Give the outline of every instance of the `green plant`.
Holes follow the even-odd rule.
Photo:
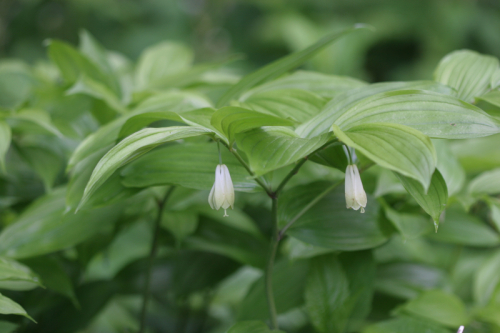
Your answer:
[[[294,70],[337,39],[367,29],[357,26],[325,37],[304,50],[285,57],[239,79],[220,63],[194,64],[192,51],[177,43],[165,42],[145,50],[135,65],[121,55],[105,50],[89,33],[82,32],[79,50],[61,41],[48,42],[49,61],[30,67],[17,61],[4,61],[0,67],[0,164],[4,173],[0,179],[1,230],[0,237],[0,288],[7,291],[1,296],[0,313],[32,316],[37,324],[18,316],[1,322],[6,331],[33,332],[218,332],[267,332],[280,329],[289,332],[448,332],[466,324],[466,332],[500,332],[499,268],[500,220],[499,96],[500,72],[498,59],[465,50],[449,54],[437,66],[434,80],[369,84],[352,78]],[[217,165],[228,167],[233,186],[209,195]],[[364,212],[346,209],[344,171],[354,172],[356,202],[347,204]],[[225,204],[221,198],[235,186],[235,206],[225,214],[212,208],[234,206],[230,194]],[[367,195],[366,204],[359,186],[358,166]]]

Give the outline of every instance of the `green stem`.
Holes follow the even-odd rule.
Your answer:
[[[266,293],[269,311],[270,315],[271,327],[274,331],[278,329],[277,314],[273,292],[272,281],[272,273],[275,259],[279,242],[278,225],[278,200],[275,196],[272,199],[272,209],[273,227],[268,260],[265,273],[265,279]]]
[[[275,193],[275,196],[279,196],[278,195],[285,186],[290,179],[294,176],[306,161],[307,161],[308,157],[306,156],[296,164],[296,165],[287,175],[281,182],[274,193]]]
[[[162,218],[163,210],[170,196],[175,188],[174,186],[169,188],[161,201],[158,201],[158,209],[157,216],[155,221],[154,228],[153,238],[149,255],[148,265],[146,273],[146,278],[143,293],[143,300],[140,317],[140,326],[139,333],[143,333],[145,329],[146,317],[147,310],[150,293],[150,285],[151,281],[152,269],[158,246],[159,232]]]

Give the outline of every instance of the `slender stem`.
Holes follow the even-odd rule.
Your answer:
[[[308,157],[306,156],[296,164],[296,165],[287,175],[281,182],[275,191],[275,196],[277,196],[285,186],[290,179],[294,176],[306,161],[307,161]]]
[[[158,239],[159,233],[162,217],[163,210],[170,196],[175,188],[174,186],[169,188],[161,201],[158,201],[158,210],[157,217],[155,221],[154,228],[153,238],[149,255],[148,265],[146,273],[146,278],[143,293],[143,301],[141,310],[140,321],[140,326],[139,333],[143,333],[145,329],[146,316],[148,303],[150,295],[150,285],[151,281],[152,269],[158,246]]]
[[[270,245],[268,262],[266,267],[265,276],[266,293],[269,311],[270,315],[271,327],[274,331],[278,329],[277,314],[273,292],[272,281],[272,274],[274,263],[275,258],[279,242],[278,225],[278,200],[275,196],[272,199],[272,209],[273,227],[271,241]]]
[[[219,156],[219,164],[222,165],[222,160],[220,146],[220,141],[217,141],[218,152]]]

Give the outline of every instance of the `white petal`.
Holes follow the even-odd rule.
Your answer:
[[[234,189],[231,177],[228,169],[226,165],[222,165],[223,172],[224,178],[225,192],[224,190],[225,198],[225,204],[228,206],[223,208],[227,209],[229,207],[233,208],[234,204],[235,197],[234,193]]]
[[[216,209],[214,198],[215,186],[215,182],[210,192],[208,199],[209,204],[212,209]]]
[[[214,186],[215,186],[214,197],[214,201],[217,211],[224,203],[225,198],[224,195],[224,178],[222,174],[222,170],[221,165],[218,165],[216,169],[216,177]]]
[[[352,169],[352,165],[348,165],[346,169],[345,176],[345,191],[346,207],[348,208],[352,208],[355,204],[353,176],[354,176]]]
[[[367,197],[363,187],[362,183],[358,169],[356,165],[354,165],[354,189],[355,199],[358,204],[363,207],[366,207],[367,201]]]

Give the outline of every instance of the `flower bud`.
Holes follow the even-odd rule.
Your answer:
[[[346,207],[351,208],[355,210],[361,209],[361,213],[364,213],[364,209],[367,203],[367,198],[361,180],[358,169],[356,165],[348,165],[346,170],[345,177],[345,189]]]
[[[224,210],[224,216],[228,216],[226,211],[229,207],[233,208],[234,202],[234,190],[232,181],[230,175],[229,171],[226,165],[222,164],[217,166],[215,174],[215,181],[209,195],[208,201],[212,209],[220,210],[221,206]]]

